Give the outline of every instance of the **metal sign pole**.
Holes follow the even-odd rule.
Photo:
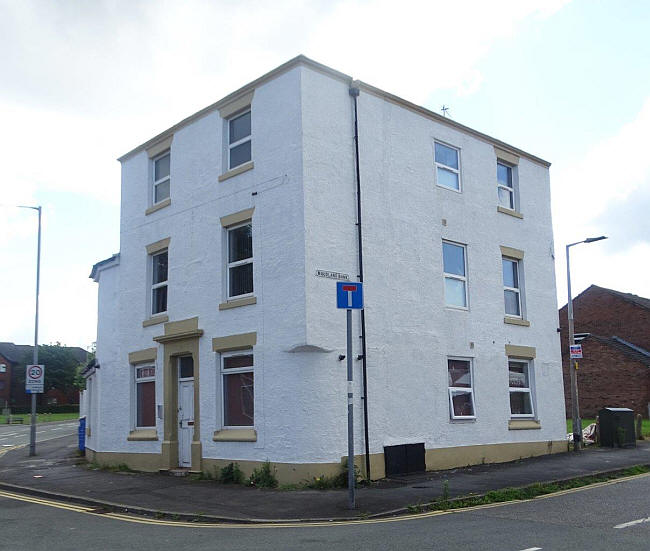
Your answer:
[[[38,213],[38,233],[37,256],[36,289],[35,322],[33,364],[38,364],[38,326],[39,304],[40,269],[41,235],[41,208],[39,205],[36,209]],[[31,413],[30,442],[29,455],[32,456],[36,455],[35,446],[36,448],[36,423],[37,419],[36,410],[36,394],[32,392],[31,397]]]
[[[354,453],[353,400],[353,373],[352,350],[352,310],[347,308],[347,385],[348,419],[348,481],[349,509],[355,509],[355,476]]]

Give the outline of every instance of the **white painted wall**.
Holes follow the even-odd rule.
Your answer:
[[[251,107],[254,169],[221,183],[224,122],[215,110],[174,133],[171,163],[171,205],[149,216],[149,158],[141,151],[122,162],[121,265],[101,272],[97,353],[101,386],[99,440],[94,432],[88,446],[99,451],[159,452],[161,442],[126,442],[132,423],[132,373],[127,353],[156,345],[152,338],[163,333],[162,325],[143,328],[149,292],[146,245],[170,236],[168,313],[171,322],[197,316],[205,335],[200,339],[201,435],[204,457],[297,462],[335,462],[346,453],[345,363],[336,359],[345,349],[345,313],[335,308],[335,282],[314,276],[318,268],[357,275],[357,253],[352,104],[347,83],[300,65],[256,88]],[[519,167],[522,221],[496,212],[495,154],[492,145],[363,92],[359,100],[367,320],[371,453],[382,452],[385,445],[424,441],[427,448],[503,442],[556,440],[564,437],[564,409],[553,268],[548,169],[522,158]],[[252,331],[259,335],[255,352],[255,410],[257,443],[212,442],[212,435],[222,422],[218,357],[211,349],[211,338]],[[220,312],[217,305],[225,300],[225,237],[219,218],[254,206],[253,227],[255,305]],[[535,346],[536,398],[542,430],[509,432],[508,375],[504,344]],[[505,325],[499,244],[524,249],[527,315],[531,328]],[[464,313],[443,308],[442,238],[463,242],[468,246],[470,310]],[[449,421],[446,364],[447,355],[474,357],[477,421]],[[433,139],[449,142],[462,149],[462,195],[434,186]],[[357,449],[362,451],[359,361],[355,362]],[[157,403],[162,404],[162,346],[157,363]]]

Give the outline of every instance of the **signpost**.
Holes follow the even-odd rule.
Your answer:
[[[348,481],[349,509],[355,509],[355,474],[354,451],[353,416],[353,375],[352,352],[352,309],[363,309],[363,284],[359,282],[337,282],[337,308],[342,309],[346,309],[347,327],[347,385],[348,419]]]
[[[26,393],[31,394],[44,393],[44,382],[45,370],[44,365],[27,365],[26,370],[25,385]]]

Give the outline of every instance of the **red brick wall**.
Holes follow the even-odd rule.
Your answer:
[[[596,335],[607,337],[617,336],[641,347],[650,350],[650,309],[634,304],[605,290],[595,287],[591,287],[573,300],[575,333],[592,333]],[[568,345],[567,309],[566,305],[559,312],[563,351]]]
[[[0,389],[0,405],[4,404],[5,402],[9,402],[11,387],[11,363],[7,359],[0,355],[0,364],[6,364],[6,373],[0,373],[0,379],[5,385],[0,384],[0,385],[5,387]]]
[[[592,418],[596,416],[599,409],[606,407],[627,407],[647,418],[650,399],[650,368],[616,348],[591,338],[582,341],[584,358],[578,361],[578,395],[581,417]],[[563,371],[567,417],[571,417],[572,410],[568,353],[563,355]]]

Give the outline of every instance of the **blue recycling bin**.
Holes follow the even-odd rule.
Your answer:
[[[79,417],[78,440],[78,447],[81,452],[85,452],[85,445],[86,423],[86,417]]]

